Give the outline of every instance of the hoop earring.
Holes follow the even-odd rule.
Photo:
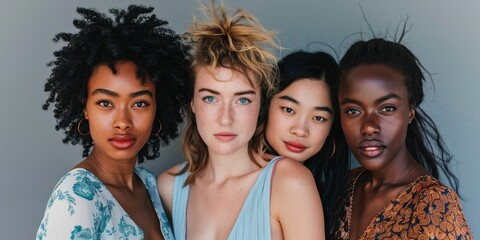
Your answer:
[[[77,126],[77,130],[80,135],[85,136],[89,135],[90,134],[89,130],[87,133],[83,133],[80,128],[81,123],[85,120],[87,119],[83,118],[78,122]]]
[[[335,140],[332,136],[330,136],[332,139],[333,143],[333,147],[332,152],[328,159],[331,159],[335,153],[336,149],[336,145]]]
[[[158,119],[156,119],[159,125],[159,128],[155,133],[151,134],[158,137],[162,129],[162,124],[160,120]],[[152,129],[153,131],[153,128]]]

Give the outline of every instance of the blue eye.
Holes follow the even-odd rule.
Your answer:
[[[245,105],[251,103],[251,100],[250,100],[246,98],[240,98],[238,102],[243,105]]]
[[[202,100],[208,103],[212,103],[215,102],[215,97],[211,96],[207,96],[202,99]]]

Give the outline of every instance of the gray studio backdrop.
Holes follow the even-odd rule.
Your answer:
[[[322,44],[308,44],[316,41],[330,44],[340,55],[359,35],[349,36],[359,31],[369,32],[360,9],[361,5],[375,33],[383,33],[388,29],[392,34],[398,23],[408,17],[413,27],[403,42],[414,51],[434,77],[435,88],[429,83],[424,109],[429,112],[438,125],[450,149],[455,155],[454,170],[460,180],[464,211],[475,236],[480,236],[480,211],[478,207],[480,196],[478,184],[480,172],[479,142],[480,130],[480,109],[478,103],[480,84],[478,73],[480,66],[480,31],[478,27],[480,2],[465,0],[406,0],[402,1],[384,0],[355,1],[299,0],[225,0],[232,7],[243,7],[256,15],[268,29],[275,29],[278,33],[278,39],[285,48],[279,55],[284,55],[296,49],[317,50],[326,49]],[[50,72],[45,64],[52,59],[52,52],[60,46],[52,43],[51,39],[58,31],[73,31],[72,21],[77,15],[75,11],[76,6],[93,7],[103,11],[113,7],[124,7],[133,2],[154,6],[158,15],[170,21],[170,26],[179,32],[185,32],[192,20],[192,13],[197,12],[198,2],[194,0],[106,1],[76,1],[54,0],[32,1],[21,0],[13,1],[1,0],[0,15],[0,167],[0,239],[33,239],[49,196],[57,180],[81,159],[81,147],[61,144],[62,134],[54,130],[55,121],[51,112],[41,110],[41,106],[47,96],[43,91],[43,85]],[[162,150],[161,158],[144,165],[155,173],[159,173],[183,159],[178,140]]]

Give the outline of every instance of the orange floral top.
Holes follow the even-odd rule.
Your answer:
[[[438,180],[431,176],[427,175],[418,178],[400,191],[396,198],[391,200],[376,216],[370,223],[360,238],[361,239],[473,239],[472,234],[462,211],[458,195],[451,189],[441,184]],[[332,230],[331,239],[349,239],[349,235],[354,187],[359,176],[364,172],[364,168],[357,168],[350,172],[347,179],[347,186],[343,200],[343,204],[337,206],[336,215],[337,219]]]

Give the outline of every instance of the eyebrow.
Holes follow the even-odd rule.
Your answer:
[[[401,97],[394,93],[391,93],[379,98],[374,102],[377,104],[385,101],[391,99],[401,99]],[[342,100],[340,104],[342,105],[350,103],[355,104],[360,104],[360,101],[354,99],[348,98],[346,98]]]
[[[92,96],[98,94],[104,94],[109,96],[118,98],[119,96],[119,94],[113,91],[101,88],[98,88],[92,91]],[[146,95],[152,97],[153,97],[153,95],[151,91],[145,90],[134,92],[129,94],[130,98],[133,98]]]
[[[280,99],[288,101],[293,103],[297,105],[301,104],[295,99],[287,95],[286,95],[278,97],[280,98]],[[333,113],[332,109],[330,107],[324,106],[317,106],[313,109],[320,111],[325,111],[330,113],[331,114]]]
[[[202,88],[197,91],[199,92],[209,92],[216,95],[220,95],[220,92],[210,89],[206,88]],[[234,93],[235,96],[245,95],[249,94],[253,94],[254,96],[255,92],[256,91],[250,90],[246,90],[248,91],[243,91]]]

